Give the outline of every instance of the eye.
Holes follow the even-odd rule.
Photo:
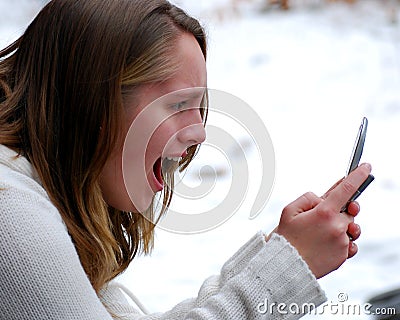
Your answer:
[[[182,101],[171,105],[171,108],[176,111],[181,111],[186,105],[187,107],[188,102],[186,101]]]

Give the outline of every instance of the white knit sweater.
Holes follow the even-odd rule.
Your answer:
[[[267,301],[269,306],[280,303],[301,305],[307,303],[319,305],[326,299],[315,278],[297,252],[284,238],[275,234],[267,243],[261,232],[248,241],[235,255],[224,264],[219,275],[208,278],[201,287],[197,297],[182,302],[166,313],[144,315],[128,302],[119,287],[111,283],[102,290],[99,298],[93,289],[80,263],[76,250],[59,213],[42,187],[34,169],[24,157],[16,157],[16,153],[0,144],[0,319],[15,320],[33,319],[38,320],[112,320],[111,316],[107,309],[120,318],[133,320],[144,319],[298,319],[302,314],[294,314],[286,309],[282,313],[272,307],[273,313],[265,312]]]

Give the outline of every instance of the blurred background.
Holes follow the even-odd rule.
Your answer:
[[[165,311],[184,299],[196,295],[203,281],[212,274],[217,274],[225,261],[258,230],[269,232],[277,225],[283,207],[308,190],[322,195],[332,184],[344,175],[359,125],[363,116],[368,116],[369,126],[362,161],[371,163],[376,179],[359,199],[361,212],[357,219],[362,228],[362,237],[357,241],[360,253],[335,272],[319,280],[330,300],[335,303],[341,293],[347,293],[349,304],[362,304],[376,294],[400,287],[400,245],[398,200],[400,193],[400,146],[400,0],[355,0],[351,1],[305,0],[175,0],[174,2],[202,21],[209,35],[208,82],[210,88],[226,91],[246,101],[257,113],[267,127],[275,149],[276,173],[274,187],[269,201],[260,215],[254,221],[247,218],[259,184],[260,160],[254,151],[257,147],[247,135],[237,137],[249,147],[246,153],[250,166],[250,179],[248,195],[235,215],[220,227],[202,234],[184,235],[157,230],[155,249],[151,257],[138,257],[119,280],[135,293],[151,311]],[[21,34],[46,1],[32,0],[0,0],[0,47],[4,47]],[[229,187],[229,160],[224,157],[210,157],[204,149],[192,166],[195,173],[206,162],[220,174],[216,184]],[[324,314],[305,318],[336,319],[371,319],[365,315]],[[201,200],[213,205],[222,199],[216,190]],[[216,123],[229,133],[229,126],[223,121],[213,119],[211,113],[209,123]]]

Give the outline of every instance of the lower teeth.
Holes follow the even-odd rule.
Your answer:
[[[176,170],[179,166],[179,161],[168,159],[170,158],[164,158],[162,162],[162,171],[165,172],[172,171]]]

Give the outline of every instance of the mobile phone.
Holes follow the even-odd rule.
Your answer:
[[[361,124],[357,134],[356,140],[352,151],[348,167],[346,173],[347,177],[352,171],[358,167],[362,154],[366,136],[368,124],[368,118],[364,117]],[[349,203],[356,200],[369,185],[375,178],[371,173],[368,177],[348,201],[346,205],[342,208],[342,212],[346,211]]]

